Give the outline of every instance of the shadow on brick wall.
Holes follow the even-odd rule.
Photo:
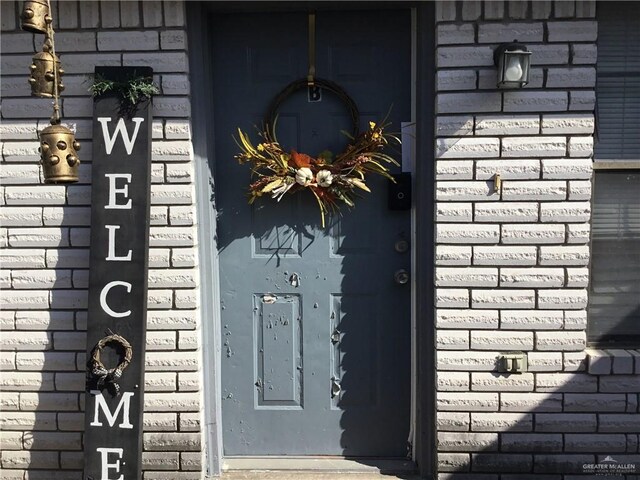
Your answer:
[[[582,478],[586,475],[603,474],[612,475],[605,478],[638,478],[635,474],[640,473],[638,394],[640,387],[638,375],[590,375],[584,372],[536,374],[540,379],[534,392],[524,386],[528,382],[519,382],[523,375],[513,374],[483,373],[484,381],[493,385],[493,393],[482,391],[483,379],[475,372],[471,372],[472,389],[477,389],[477,393],[470,393],[466,412],[449,412],[440,392],[438,419],[439,480],[512,480],[533,478],[551,480]]]

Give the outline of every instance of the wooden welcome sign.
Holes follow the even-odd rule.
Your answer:
[[[97,97],[94,102],[91,231],[88,317],[87,330],[87,383],[84,444],[85,480],[137,480],[141,478],[141,467],[145,342],[146,330],[151,158],[150,153],[151,131],[151,108],[148,100],[125,109],[116,95]],[[95,73],[107,79],[122,82],[133,76],[152,77],[152,69],[147,67],[97,67]]]

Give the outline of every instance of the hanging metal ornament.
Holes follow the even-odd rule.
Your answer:
[[[65,90],[61,78],[64,73],[58,57],[52,53],[52,43],[48,36],[43,47],[43,51],[34,55],[32,65],[30,66],[31,76],[29,79],[33,96],[48,98],[52,98],[56,95],[54,82],[57,77],[57,88],[58,92]]]
[[[50,11],[50,6],[47,0],[28,0],[24,2],[23,9],[21,16],[21,29],[34,33],[48,34],[48,26],[52,23],[52,19]]]
[[[36,96],[53,98],[53,114],[50,121],[51,125],[40,132],[40,151],[45,183],[73,183],[78,181],[78,169],[80,161],[77,153],[81,145],[75,140],[74,133],[67,127],[60,125],[61,121],[59,99],[60,92],[64,87],[61,82],[61,76],[64,72],[60,66],[60,62],[55,52],[54,31],[50,19],[47,23],[46,37],[42,52],[33,57],[34,62],[31,67],[32,75],[29,81],[32,86],[32,94]],[[46,5],[50,11],[50,2],[46,0]]]
[[[40,145],[41,161],[43,168],[45,183],[72,183],[78,181],[78,168],[80,161],[77,153],[80,148],[80,144],[75,140],[73,132],[65,126],[56,124],[46,127],[40,134]]]

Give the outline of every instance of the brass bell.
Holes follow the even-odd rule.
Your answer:
[[[23,10],[21,16],[21,28],[28,32],[46,34],[48,30],[48,26],[53,21],[50,13],[48,4],[46,0],[28,0],[24,2]]]
[[[80,144],[75,139],[73,132],[66,127],[60,124],[47,126],[40,134],[40,151],[45,183],[73,183],[78,181],[78,169],[80,162],[77,153],[80,148]]]
[[[54,71],[54,64],[57,69],[58,85],[58,92],[61,92],[64,88],[61,77],[64,72],[61,68],[59,58],[48,51],[46,49],[34,55],[32,64],[30,67],[31,75],[29,79],[33,96],[49,98],[54,97],[54,82],[55,78]]]

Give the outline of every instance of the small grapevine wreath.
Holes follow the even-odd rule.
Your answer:
[[[106,389],[113,396],[117,396],[121,390],[118,381],[131,361],[132,357],[132,348],[129,342],[123,337],[117,334],[113,334],[104,337],[96,344],[91,353],[90,359],[88,363],[92,386],[99,390]],[[101,353],[103,348],[108,345],[114,346],[119,356],[119,363],[115,368],[107,369],[101,361]]]
[[[326,150],[315,157],[293,150],[286,152],[278,142],[275,135],[275,119],[277,107],[287,96],[306,85],[306,78],[292,83],[279,94],[270,107],[265,123],[265,128],[258,133],[262,141],[255,146],[247,134],[238,128],[238,138],[236,142],[242,151],[234,157],[242,164],[249,162],[252,166],[252,175],[258,178],[248,186],[249,205],[264,194],[279,202],[286,195],[305,190],[313,194],[318,204],[323,228],[325,227],[325,216],[339,211],[341,203],[354,208],[356,198],[361,191],[371,192],[365,181],[366,174],[371,173],[380,175],[394,181],[387,166],[399,164],[383,150],[392,143],[400,144],[399,138],[383,131],[388,125],[383,121],[379,123],[369,122],[369,128],[362,133],[357,133],[358,113],[354,103],[342,89],[334,83],[316,78],[316,84],[338,95],[346,104],[351,114],[354,125],[353,134],[342,131],[351,141],[344,151],[334,157]]]

